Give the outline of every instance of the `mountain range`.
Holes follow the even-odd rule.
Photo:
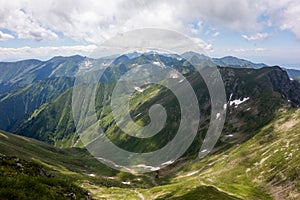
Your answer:
[[[62,57],[55,57],[47,61],[31,60],[0,63],[0,119],[1,165],[0,176],[1,180],[0,199],[27,199],[38,198],[39,187],[44,191],[43,198],[60,199],[74,199],[74,194],[79,198],[92,199],[295,199],[300,198],[299,143],[299,129],[300,83],[296,80],[300,75],[300,71],[259,64],[229,56],[221,58],[212,58],[192,52],[187,52],[181,55],[155,53],[157,52],[135,53],[107,58],[95,59],[80,56]],[[149,152],[162,148],[174,138],[180,124],[180,106],[176,97],[169,89],[155,84],[146,84],[136,90],[130,100],[130,114],[136,123],[145,125],[150,122],[148,112],[151,105],[160,104],[164,106],[168,117],[164,128],[156,136],[141,139],[125,134],[117,125],[113,117],[110,99],[119,78],[137,66],[149,64],[155,65],[163,69],[169,67],[181,72],[196,93],[201,115],[197,135],[192,144],[182,157],[166,167],[141,175],[119,172],[100,163],[87,152],[77,133],[72,112],[72,93],[77,73],[93,71],[93,64],[107,67],[99,81],[95,101],[95,106],[100,125],[113,143],[126,150],[139,153]],[[195,160],[197,156],[211,120],[211,105],[209,91],[204,80],[194,67],[204,68],[215,65],[219,70],[224,83],[226,95],[226,120],[221,136],[212,152],[202,160]],[[196,60],[199,65],[195,66],[190,64]]]

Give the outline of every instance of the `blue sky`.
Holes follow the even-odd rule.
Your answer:
[[[281,0],[277,1],[269,0],[254,1],[246,0],[175,0],[114,0],[110,1],[98,0],[89,0],[85,1],[75,0],[50,0],[46,1],[36,0],[30,0],[10,1],[0,0],[0,61],[10,61],[34,58],[45,60],[57,55],[62,55],[66,56],[75,54],[88,55],[103,42],[117,34],[140,28],[157,28],[173,30],[197,39],[201,39],[203,47],[208,55],[214,57],[220,57],[231,55],[257,62],[263,62],[270,65],[278,65],[291,68],[300,68],[300,2],[296,0]]]

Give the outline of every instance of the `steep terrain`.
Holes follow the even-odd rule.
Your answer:
[[[256,132],[255,136],[243,144],[236,145],[222,152],[213,154],[201,160],[192,160],[179,162],[159,171],[159,177],[152,173],[141,176],[119,173],[100,164],[87,154],[84,150],[76,149],[69,149],[61,150],[35,140],[1,132],[0,137],[1,168],[0,173],[1,179],[5,180],[4,188],[11,186],[8,177],[12,180],[17,179],[21,181],[30,180],[26,185],[13,185],[17,190],[0,190],[0,197],[8,197],[16,193],[22,195],[30,186],[32,192],[25,193],[30,197],[36,195],[34,188],[39,185],[43,187],[52,184],[63,186],[51,190],[52,194],[62,190],[64,194],[74,193],[78,196],[90,194],[95,199],[219,199],[300,199],[299,157],[300,109],[282,109],[276,111],[276,117],[268,124]],[[50,191],[44,189],[45,194]],[[72,188],[68,186],[75,184]]]
[[[181,56],[152,53],[143,54],[130,54],[111,59],[92,60],[80,56],[64,57],[56,57],[48,61],[29,60],[13,63],[0,63],[3,73],[0,77],[0,128],[15,134],[0,131],[0,177],[1,181],[0,198],[9,199],[36,199],[39,186],[42,192],[40,198],[69,199],[75,194],[79,198],[90,198],[90,192],[94,199],[299,199],[300,174],[299,169],[299,152],[300,88],[300,83],[291,79],[287,71],[279,67],[269,67],[232,57],[214,59],[191,52]],[[93,69],[93,63],[107,68],[99,81],[95,101],[96,114],[102,128],[111,141],[120,147],[133,152],[142,153],[153,151],[162,148],[176,136],[181,116],[179,103],[172,91],[158,84],[145,84],[136,88],[129,102],[130,115],[138,125],[147,125],[150,121],[148,110],[153,104],[160,104],[166,109],[167,117],[165,127],[157,134],[149,138],[140,139],[125,133],[118,127],[112,115],[111,96],[118,78],[130,70],[136,70],[138,65],[155,65],[163,70],[170,67],[179,70],[190,83],[197,97],[200,111],[200,121],[198,133],[192,144],[182,157],[167,167],[142,175],[137,175],[116,171],[100,163],[88,153],[80,140],[74,124],[72,109],[73,86],[76,72],[89,71]],[[196,160],[200,148],[208,128],[211,117],[211,104],[208,89],[202,77],[194,69],[190,62],[196,63],[195,67],[201,69],[218,64],[225,87],[227,99],[227,104],[223,107],[228,111],[222,134],[212,152],[202,160]],[[94,124],[89,125],[88,136],[93,134]],[[180,85],[182,80],[171,74],[170,78],[177,79]],[[145,73],[157,72],[146,69]]]
[[[18,126],[23,123],[25,119],[29,119],[35,110],[40,108],[42,104],[48,103],[52,101],[60,94],[64,92],[69,88],[73,86],[74,79],[66,77],[58,77],[56,78],[49,78],[35,82],[17,90],[11,91],[4,96],[0,100],[0,110],[4,113],[0,117],[0,129],[14,132]]]
[[[221,68],[221,72],[225,85],[228,101],[227,110],[227,118],[223,132],[223,135],[219,143],[229,145],[247,140],[253,136],[254,131],[265,125],[273,119],[275,111],[282,106],[288,104],[295,106],[300,104],[299,95],[296,91],[300,88],[299,82],[289,80],[287,73],[279,68],[247,69]],[[107,135],[119,145],[125,148],[138,152],[149,151],[150,146],[154,149],[164,145],[172,138],[178,127],[178,123],[174,125],[174,119],[181,115],[178,111],[178,103],[175,96],[169,91],[155,85],[146,87],[142,93],[136,92],[131,101],[132,102],[131,111],[135,120],[147,124],[149,120],[147,110],[152,105],[156,103],[160,103],[166,107],[170,116],[169,121],[173,121],[173,125],[165,128],[162,132],[152,139],[143,141],[135,139],[129,136],[125,136],[119,131],[114,122],[111,114],[110,101],[105,101],[110,95],[115,84],[113,83],[100,83],[99,91],[97,94],[96,107],[98,111],[102,128],[107,131]],[[24,123],[17,129],[17,133],[49,142],[58,146],[62,146],[69,147],[81,143],[76,143],[78,137],[75,132],[75,128],[72,117],[71,104],[71,89],[50,103],[43,106],[38,110]],[[204,137],[200,134],[206,132],[208,123],[210,118],[210,105],[208,92],[202,78],[196,73],[191,73],[187,77],[196,92],[198,98],[202,116],[201,120],[202,124],[200,130],[198,139],[190,150],[197,152],[199,144]],[[284,91],[283,86],[290,89]],[[145,145],[150,142],[152,145]],[[118,140],[118,138],[123,138],[123,140]]]
[[[77,148],[67,149],[58,149],[54,147],[36,140],[14,135],[4,132],[0,132],[0,183],[1,187],[0,192],[0,198],[17,199],[70,199],[70,196],[75,194],[76,198],[111,199],[141,199],[145,198],[143,193],[138,192],[138,190],[147,190],[158,184],[155,173],[150,173],[142,175],[134,175],[113,170],[100,163],[85,150]],[[199,190],[206,195],[200,194],[204,197],[207,195],[211,198],[202,198],[205,199],[217,198],[228,199],[237,199],[212,187],[199,187]]]
[[[300,149],[299,142],[300,124],[299,126],[300,116],[300,110],[290,109],[282,109],[277,113],[277,117],[270,123],[258,131],[254,137],[245,143],[233,147],[221,153],[210,156],[201,161],[196,162],[189,164],[177,169],[178,171],[173,174],[167,174],[174,187],[174,192],[178,188],[184,187],[186,182],[187,188],[191,186],[196,187],[202,181],[207,184],[211,185],[235,195],[243,199],[300,199],[300,185],[299,166],[300,158],[299,153]]]

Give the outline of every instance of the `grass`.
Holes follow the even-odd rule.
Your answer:
[[[73,183],[72,181],[66,180],[58,176],[55,176],[46,170],[46,168],[36,162],[23,160],[16,157],[8,157],[1,154],[0,157],[0,199],[25,199],[23,200],[31,199],[69,199],[67,196],[71,194],[75,194],[77,198],[84,198],[88,196],[88,192],[82,188]]]
[[[251,139],[243,144],[231,148],[223,153],[212,155],[200,161],[188,164],[178,170],[176,174],[170,175],[172,177],[169,181],[175,184],[177,183],[188,182],[192,185],[198,180],[202,181],[206,184],[211,185],[243,199],[270,199],[274,198],[287,199],[298,199],[300,196],[299,184],[300,180],[299,176],[300,150],[300,139],[299,135],[300,131],[300,110],[291,109],[278,111],[277,118],[263,128]],[[188,176],[186,175],[196,170],[200,171],[194,175]]]

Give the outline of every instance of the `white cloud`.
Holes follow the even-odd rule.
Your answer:
[[[18,38],[22,39],[26,39],[41,40],[47,38],[53,39],[58,37],[55,32],[54,32],[48,28],[46,28],[47,24],[43,24],[37,21],[36,18],[29,13],[26,8],[27,2],[23,2],[24,4],[18,1],[1,1],[0,13],[0,28],[5,28],[16,34]],[[38,9],[38,7],[35,8]]]
[[[295,2],[293,3],[292,3],[283,11],[281,15],[282,17],[280,21],[280,28],[284,30],[291,30],[300,40],[300,4]]]
[[[10,34],[4,33],[1,31],[0,32],[0,41],[6,41],[4,40],[14,39],[14,36]]]
[[[249,41],[261,40],[265,39],[269,37],[269,34],[267,33],[257,33],[253,35],[242,35],[243,38]]]
[[[284,0],[278,1],[268,0],[264,0],[261,7],[262,13],[270,19],[267,22],[267,26],[273,26],[278,28],[282,30],[288,30],[294,33],[297,38],[300,39],[300,1],[292,0]]]
[[[92,51],[96,49],[96,45],[89,45],[85,46],[65,46],[53,47],[49,46],[43,47],[34,48],[30,47],[12,48],[6,48],[0,47],[0,60],[10,61],[17,60],[21,58],[24,59],[28,59],[35,58],[45,60],[45,59],[49,59],[55,56],[69,56],[77,54],[84,55],[89,55]]]
[[[220,35],[220,32],[215,32],[213,35],[213,37],[216,37]]]
[[[49,39],[55,39],[58,37],[57,33],[61,33],[76,40],[89,42],[98,44],[118,33],[138,28],[148,27],[165,28],[182,32],[191,36],[195,36],[203,30],[203,24],[236,30],[242,32],[256,32],[260,34],[251,36],[245,35],[244,39],[253,40],[265,37],[267,33],[260,33],[265,26],[274,26],[284,30],[290,30],[300,38],[300,2],[291,0],[274,1],[270,0],[255,1],[249,0],[196,0],[178,0],[175,2],[172,0],[154,0],[150,1],[130,0],[88,0],[84,1],[78,0],[50,0],[46,1],[34,0],[14,1],[0,0],[0,28],[4,28],[10,30],[16,37],[36,40]],[[262,17],[268,19],[262,21]]]
[[[232,52],[240,52],[238,53],[243,52],[243,53],[246,52],[259,52],[266,51],[266,49],[264,48],[240,48],[238,49],[230,49],[227,51]]]
[[[96,1],[92,0],[81,1],[79,0],[64,0],[58,1],[54,0],[42,1],[38,0],[10,1],[0,0],[1,4],[0,13],[0,28],[5,28],[15,33],[20,38],[26,38],[38,40],[49,38],[55,39],[57,36],[56,32],[61,32],[65,35],[77,40],[82,40],[90,42],[98,43],[118,33],[138,28],[147,27],[154,27],[170,29],[182,32],[191,35],[197,34],[202,30],[203,22],[208,23],[213,23],[217,25],[238,30],[257,30],[261,25],[256,21],[259,14],[258,5],[249,0],[225,0],[221,1],[217,0],[179,0],[175,3],[171,0],[155,0],[151,1],[129,0],[115,0],[111,1],[101,0]],[[187,24],[196,24],[198,25],[192,30]]]

